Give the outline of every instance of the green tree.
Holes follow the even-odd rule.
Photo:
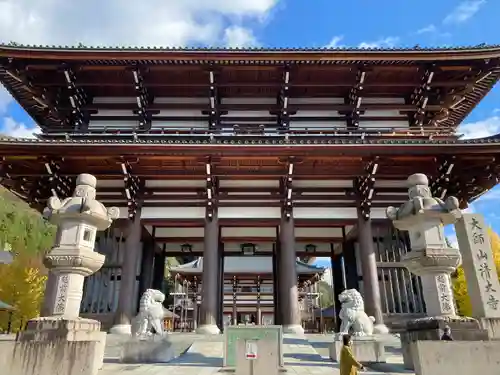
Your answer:
[[[333,304],[334,300],[334,292],[332,287],[327,283],[323,281],[319,281],[318,284],[319,299],[320,305],[321,308],[325,308],[329,307]]]
[[[15,260],[9,265],[0,265],[0,299],[16,308],[12,315],[12,327],[14,331],[20,327],[21,323],[38,316],[45,286],[46,276],[46,270],[42,263],[43,255],[52,247],[55,234],[55,227],[44,220],[38,212],[30,208],[27,204],[5,189],[0,186],[0,251],[9,246]],[[3,312],[0,316],[0,330],[7,329],[10,314]]]
[[[12,251],[16,254],[22,253],[29,254],[36,257],[47,252],[52,247],[56,228],[45,220],[42,217],[38,212],[32,209],[25,203],[3,188],[0,188],[0,247],[7,243],[11,245]]]
[[[11,331],[15,332],[20,328],[22,324],[39,315],[45,287],[46,277],[43,273],[43,267],[39,261],[29,254],[21,254],[15,256],[14,261],[10,264],[4,264],[0,265],[0,299],[16,309],[12,312],[12,320],[9,313],[4,313],[0,315],[0,331],[6,331],[9,325],[9,321],[11,321]]]

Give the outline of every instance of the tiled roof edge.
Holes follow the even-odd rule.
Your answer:
[[[207,141],[209,140],[189,140],[167,139],[163,140],[155,139],[95,139],[80,139],[58,140],[44,139],[22,138],[17,138],[5,136],[0,136],[0,143],[9,144],[66,145],[64,144],[81,145],[94,145],[99,146],[113,144],[136,145],[160,144],[169,145],[240,145],[244,146],[273,145],[277,146],[284,145],[303,145],[342,144],[346,145],[353,144],[364,144],[368,145],[379,144],[402,144],[414,145],[423,144],[477,144],[500,143],[500,134],[498,135],[477,139],[455,140],[438,140],[392,139],[379,140],[373,139],[349,139],[349,140],[334,138],[323,138],[312,140],[302,140],[285,142],[281,140],[278,141],[274,139],[244,140],[234,139],[229,141],[225,140]]]
[[[140,51],[161,52],[165,51],[178,52],[232,52],[316,52],[327,51],[336,52],[364,52],[368,51],[389,52],[403,52],[408,51],[415,52],[419,51],[426,52],[452,51],[483,50],[500,49],[500,44],[483,44],[464,46],[450,46],[428,47],[415,46],[411,47],[372,47],[368,48],[350,47],[257,47],[240,48],[224,47],[179,47],[157,46],[88,46],[81,43],[77,45],[32,45],[13,42],[5,43],[0,43],[0,48],[10,49],[49,50],[95,51]]]

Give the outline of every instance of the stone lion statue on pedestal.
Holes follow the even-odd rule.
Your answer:
[[[141,297],[140,301],[139,312],[134,321],[133,334],[135,336],[147,336],[152,335],[151,329],[152,327],[157,335],[164,335],[163,323],[163,319],[165,315],[164,310],[163,303],[165,299],[165,295],[161,291],[153,289],[147,289]]]
[[[367,315],[364,310],[364,302],[360,293],[355,289],[346,289],[337,297],[342,305],[339,315],[341,322],[339,337],[349,333],[350,329],[352,329],[352,336],[371,336],[374,332],[374,324],[375,320],[374,317]]]

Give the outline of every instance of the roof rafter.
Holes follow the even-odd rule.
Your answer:
[[[365,220],[369,219],[375,190],[375,176],[378,170],[379,166],[379,158],[375,157],[372,161],[368,162],[365,168],[366,175],[358,177],[353,181],[354,189],[357,201],[357,205],[360,210],[362,215]]]
[[[152,125],[151,112],[149,109],[150,105],[153,103],[153,99],[150,95],[144,83],[143,73],[139,67],[134,67],[132,71],[134,82],[134,88],[136,96],[137,108],[137,114],[139,118],[139,131],[147,131],[151,130]]]
[[[362,93],[364,86],[365,79],[367,74],[366,66],[358,68],[356,75],[356,81],[354,86],[350,89],[349,95],[347,99],[347,103],[353,106],[352,110],[346,114],[347,127],[351,129],[355,129],[359,128],[360,116],[361,112],[360,108],[362,103]]]
[[[90,104],[91,100],[82,87],[78,86],[76,81],[77,79],[75,72],[69,65],[63,65],[62,71],[63,71],[69,94],[68,97],[71,108],[71,114],[65,121],[68,125],[76,130],[87,130],[90,118],[90,114],[89,111],[83,109],[86,105]]]
[[[283,216],[287,219],[293,216],[293,184],[294,168],[295,166],[293,157],[289,157],[286,163],[287,169],[286,176],[282,178],[280,182],[281,186],[281,191],[282,189],[284,195],[284,199],[282,203]]]
[[[431,88],[431,84],[435,75],[436,66],[434,64],[425,68],[424,72],[421,78],[421,84],[417,87],[414,90],[410,97],[411,104],[416,106],[416,110],[413,114],[410,125],[416,127],[421,127],[428,124],[425,123],[427,110],[427,107],[429,100]]]
[[[446,158],[441,158],[437,166],[437,174],[430,184],[430,188],[432,195],[442,199],[446,196],[450,189],[451,179],[451,175],[456,163],[456,156],[451,156]]]
[[[128,210],[128,215],[131,220],[135,217],[138,207],[142,206],[142,198],[144,184],[143,180],[139,177],[133,174],[131,163],[127,160],[123,160],[120,164],[123,176],[124,186],[123,194],[126,199]]]
[[[220,118],[221,112],[219,108],[220,104],[220,97],[218,91],[216,79],[216,71],[211,66],[209,72],[209,101],[210,105],[209,114],[209,129],[216,129],[220,124]]]
[[[277,105],[278,109],[276,114],[277,118],[277,128],[280,129],[286,130],[289,128],[290,116],[290,112],[288,108],[289,104],[290,72],[290,66],[286,64],[283,70],[283,75],[279,93],[277,97]]]
[[[216,208],[217,200],[216,196],[217,192],[216,180],[212,174],[212,164],[210,159],[208,158],[205,163],[206,175],[206,216],[208,220],[212,220],[214,217]]]

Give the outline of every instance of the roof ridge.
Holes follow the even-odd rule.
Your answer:
[[[61,50],[71,50],[80,51],[85,50],[100,51],[123,51],[174,52],[277,52],[358,52],[375,51],[379,52],[430,51],[428,52],[452,51],[500,49],[500,44],[490,44],[484,43],[472,45],[459,46],[449,45],[451,46],[423,47],[418,44],[412,47],[403,46],[395,47],[325,47],[234,47],[202,46],[198,47],[192,46],[150,46],[114,45],[103,46],[95,45],[86,45],[82,43],[72,45],[52,44],[54,45],[44,44],[46,45],[24,44],[12,41],[8,42],[0,42],[0,48],[25,49],[48,50],[56,49]]]

